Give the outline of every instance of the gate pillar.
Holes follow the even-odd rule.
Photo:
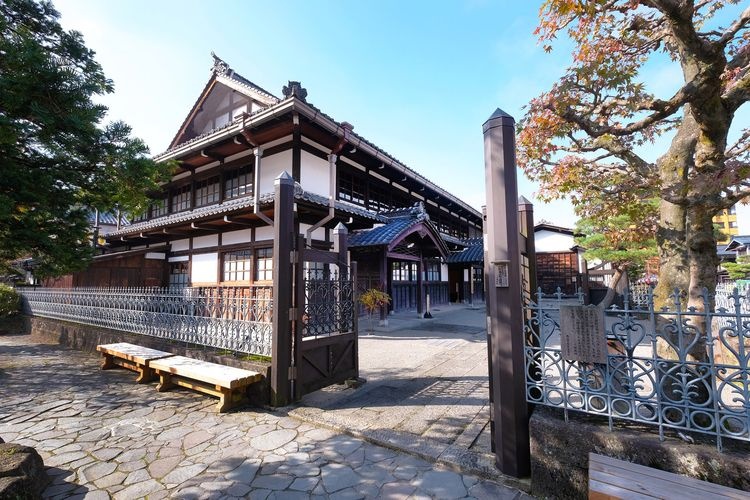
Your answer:
[[[517,477],[529,476],[530,470],[528,412],[525,394],[525,372],[523,322],[517,186],[515,155],[515,120],[509,115],[498,108],[483,125],[484,142],[486,201],[485,275],[488,339],[488,357],[490,384],[492,446],[496,456],[496,465],[503,473]]]
[[[292,331],[290,318],[292,303],[292,282],[294,274],[291,270],[291,255],[296,237],[294,226],[294,180],[285,170],[274,181],[274,214],[273,279],[273,318],[271,380],[271,405],[276,406],[284,406],[290,403],[290,376],[292,340]]]

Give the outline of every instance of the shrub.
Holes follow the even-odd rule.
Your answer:
[[[375,288],[373,288],[366,291],[359,296],[359,301],[364,307],[368,313],[370,325],[370,333],[373,333],[373,326],[372,321],[373,313],[383,307],[390,303],[391,299],[389,295],[385,292]]]
[[[10,316],[18,312],[21,304],[20,297],[16,290],[7,285],[0,284],[0,317],[5,317]]]

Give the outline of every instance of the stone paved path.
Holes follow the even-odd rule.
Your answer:
[[[413,456],[271,412],[250,408],[223,415],[215,413],[215,400],[193,392],[179,390],[158,394],[152,385],[135,385],[133,373],[122,370],[100,371],[98,357],[43,343],[27,335],[0,335],[0,435],[5,441],[34,446],[41,454],[53,480],[45,492],[45,498],[131,499],[136,498],[367,498],[529,498],[521,492],[475,476],[455,473]]]
[[[502,479],[494,464],[495,458],[490,449],[489,414],[489,391],[486,334],[486,313],[483,307],[472,308],[462,305],[449,305],[433,311],[433,320],[417,319],[416,313],[391,315],[388,328],[377,328],[372,336],[367,334],[368,321],[360,322],[359,356],[361,376],[367,379],[367,383],[356,389],[332,386],[305,396],[300,407],[292,410],[290,414],[307,422],[324,425],[374,442],[405,451],[467,471]]]

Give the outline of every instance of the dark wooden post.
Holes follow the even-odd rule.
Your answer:
[[[290,377],[292,338],[290,311],[292,304],[292,281],[294,274],[290,272],[291,264],[291,253],[295,243],[294,224],[294,180],[285,170],[274,181],[275,196],[274,201],[274,236],[273,259],[273,325],[271,387],[271,405],[276,406],[284,406],[290,403]]]
[[[388,265],[387,248],[384,246],[380,264],[380,277],[382,282],[383,292],[391,294],[391,290],[389,286],[390,279],[389,274],[390,270]],[[388,304],[380,308],[380,317],[379,326],[388,326],[388,321],[387,317],[389,308]],[[392,294],[391,299],[393,300]]]
[[[424,268],[422,256],[421,251],[419,253],[419,259],[417,262],[417,293],[416,297],[417,307],[417,314],[419,318],[422,318],[423,312],[424,282],[423,278]]]
[[[518,218],[518,204],[515,153],[515,120],[498,108],[483,126],[485,161],[486,210],[487,218],[485,224],[487,235],[486,244],[485,271],[487,292],[489,371],[491,379],[491,430],[497,467],[504,473],[516,477],[528,476],[530,471],[528,413],[525,395],[525,372],[521,276]]]
[[[521,230],[525,237],[525,248],[522,250],[528,261],[528,273],[527,282],[528,290],[524,290],[524,294],[529,294],[528,299],[533,299],[535,295],[537,287],[535,243],[533,205],[529,200],[522,196],[518,200],[519,222]]]

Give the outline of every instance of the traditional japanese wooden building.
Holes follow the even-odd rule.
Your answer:
[[[286,170],[295,180],[296,229],[310,247],[329,250],[333,245],[333,227],[342,222],[348,230],[351,259],[358,262],[360,288],[383,287],[395,298],[391,308],[421,310],[425,294],[429,293],[433,304],[468,299],[466,290],[481,290],[481,270],[481,253],[482,216],[478,211],[354,132],[352,124],[333,119],[307,101],[307,91],[297,82],[288,82],[280,98],[239,75],[216,55],[209,80],[166,151],[154,157],[158,162],[175,161],[175,172],[146,213],[132,219],[132,223],[103,235],[107,242],[89,270],[73,277],[74,286],[171,286],[236,287],[269,282],[272,277],[274,234],[270,221],[273,215],[273,180]]]

